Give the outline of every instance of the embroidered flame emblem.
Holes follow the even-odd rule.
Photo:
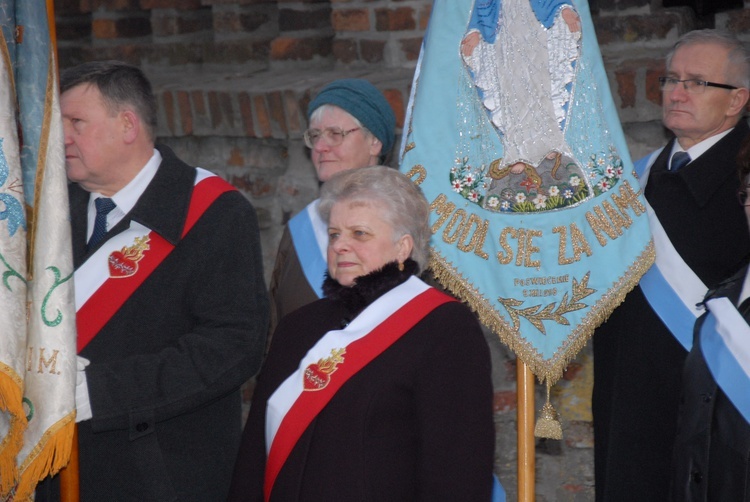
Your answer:
[[[136,238],[133,245],[129,247],[124,247],[119,251],[115,251],[110,254],[108,260],[109,274],[111,278],[120,278],[129,277],[135,274],[138,269],[138,263],[143,257],[144,252],[150,249],[149,242],[149,235]]]
[[[332,349],[330,358],[321,359],[316,363],[312,363],[306,367],[303,376],[303,385],[304,391],[316,391],[324,389],[330,381],[331,374],[336,371],[338,365],[344,363],[344,358],[343,356],[346,352],[346,348],[340,349]]]

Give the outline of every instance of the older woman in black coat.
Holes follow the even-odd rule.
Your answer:
[[[417,187],[403,175],[391,169],[378,166],[339,173],[322,187],[320,211],[329,228],[328,275],[324,285],[325,297],[290,314],[280,322],[256,388],[230,492],[230,500],[315,501],[489,501],[491,496],[494,437],[489,353],[479,325],[467,307],[421,281],[416,275],[426,265],[430,232],[428,203]]]

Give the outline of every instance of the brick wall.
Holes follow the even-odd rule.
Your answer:
[[[212,169],[236,185],[254,203],[260,217],[265,271],[269,276],[283,224],[317,195],[318,183],[300,136],[306,125],[306,108],[311,98],[324,84],[341,77],[366,77],[385,93],[402,126],[413,70],[432,7],[431,0],[56,0],[57,28],[61,68],[92,59],[115,58],[141,65],[153,81],[159,104],[159,137],[187,161]],[[727,28],[750,42],[750,1],[742,8],[699,16],[689,7],[663,8],[664,2],[681,3],[677,0],[590,0],[593,18],[610,85],[633,159],[664,143],[667,135],[660,123],[660,94],[657,77],[663,73],[663,56],[681,34],[692,29],[706,27]],[[553,388],[553,402],[562,416],[565,440],[537,442],[537,501],[593,501],[593,436],[589,401],[593,377],[591,350],[588,346],[571,365],[562,381]],[[496,469],[512,500],[516,493],[516,414],[515,359],[493,334],[486,334],[492,352],[497,434]],[[539,388],[536,403],[541,406],[544,392]]]

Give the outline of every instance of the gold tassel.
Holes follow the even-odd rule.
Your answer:
[[[562,428],[556,411],[550,401],[550,384],[547,380],[547,392],[546,401],[542,408],[540,415],[535,426],[534,433],[535,437],[562,440]]]

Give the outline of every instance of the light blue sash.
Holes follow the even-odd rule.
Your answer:
[[[701,349],[708,367],[716,382],[749,424],[750,420],[750,327],[728,298],[715,298],[705,302],[709,312],[701,329]]]
[[[703,308],[698,306],[702,301],[707,288],[694,272],[687,265],[674,248],[650,205],[646,202],[648,215],[656,252],[655,264],[642,277],[639,285],[650,305],[670,331],[686,350],[691,350],[695,321],[703,312]],[[644,192],[651,166],[661,151],[661,149],[636,162],[634,166],[639,177]]]
[[[317,211],[319,200],[315,200],[289,221],[289,228],[295,250],[308,283],[319,298],[323,297],[322,286],[327,268],[326,248],[327,244],[327,228]]]

